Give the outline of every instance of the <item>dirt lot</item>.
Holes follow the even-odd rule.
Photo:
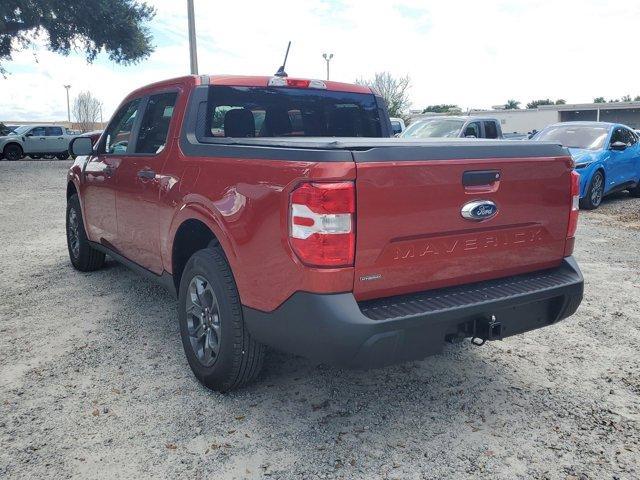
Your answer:
[[[470,478],[631,479],[640,477],[640,201],[622,193],[606,201],[599,211],[582,213],[576,254],[586,277],[585,300],[575,316],[555,326],[476,349],[468,343],[447,348],[443,354],[423,361],[375,371],[345,371],[313,364],[296,357],[270,352],[260,383],[224,396],[203,389],[192,376],[182,351],[173,300],[164,290],[110,261],[104,270],[89,274],[76,273],[68,263],[64,233],[64,181],[69,162],[4,162],[0,163],[0,478],[144,478],[148,477],[237,478]]]

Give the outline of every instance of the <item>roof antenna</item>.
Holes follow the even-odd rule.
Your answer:
[[[275,74],[275,76],[282,77],[288,77],[288,75],[285,71],[285,67],[289,51],[291,45],[291,41],[289,41],[288,44],[285,55],[283,63]]]

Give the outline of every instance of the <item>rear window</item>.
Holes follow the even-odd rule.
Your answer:
[[[246,87],[212,86],[209,91],[208,114],[208,134],[213,137],[381,137],[381,128],[377,105],[374,95],[333,91],[279,87]]]

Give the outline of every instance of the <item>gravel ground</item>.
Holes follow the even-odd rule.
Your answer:
[[[0,292],[0,478],[146,478],[150,477],[235,478],[477,478],[622,479],[640,478],[640,313],[640,201],[619,193],[595,212],[582,212],[576,255],[586,276],[585,300],[575,316],[557,325],[476,349],[468,343],[446,348],[443,354],[418,362],[367,372],[338,370],[279,353],[269,353],[260,383],[225,396],[205,390],[192,376],[182,351],[173,300],[164,290],[111,261],[100,271],[84,275],[73,270],[68,262],[64,234],[64,181],[69,162],[4,162],[0,162]]]

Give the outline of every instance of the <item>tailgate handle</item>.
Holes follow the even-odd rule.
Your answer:
[[[467,171],[463,173],[462,180],[463,186],[478,186],[489,185],[499,181],[501,176],[499,171],[495,170],[479,170],[477,171]]]

